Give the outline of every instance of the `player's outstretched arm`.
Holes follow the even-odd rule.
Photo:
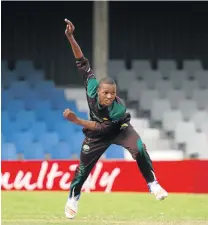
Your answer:
[[[94,121],[85,120],[78,118],[74,112],[69,109],[65,109],[63,113],[63,116],[68,120],[76,124],[88,129],[92,130],[96,130],[96,124],[98,124]]]
[[[105,133],[109,128],[109,124],[105,123],[99,123],[95,121],[85,120],[77,117],[75,113],[69,109],[65,109],[63,113],[63,116],[68,120],[74,123],[90,130],[97,131],[101,133]]]
[[[80,47],[76,41],[73,35],[73,33],[75,29],[74,24],[73,26],[72,22],[67,19],[63,20],[65,21],[67,25],[66,26],[65,34],[72,48],[74,55],[76,59],[80,59],[84,56]]]

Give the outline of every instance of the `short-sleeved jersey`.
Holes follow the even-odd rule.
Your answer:
[[[102,107],[99,105],[97,92],[98,86],[98,82],[93,72],[87,59],[85,58],[81,58],[83,59],[76,60],[77,65],[79,70],[81,71],[83,80],[86,92],[86,95],[90,112],[90,119],[99,123],[102,123],[109,124],[109,129],[105,129],[107,134],[111,129],[119,128],[125,123],[129,122],[130,118],[130,114],[126,112],[126,107],[123,101],[117,96],[111,105],[107,107]]]

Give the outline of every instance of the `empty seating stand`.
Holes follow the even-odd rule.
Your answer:
[[[201,148],[198,152],[199,157],[206,158],[208,131],[208,71],[203,69],[202,64],[199,60],[184,60],[180,70],[175,60],[158,60],[155,70],[149,60],[132,60],[131,68],[126,69],[124,60],[110,60],[108,64],[108,74],[116,80],[119,90],[127,92],[127,102],[139,102],[130,111],[132,115],[131,123],[141,136],[146,144],[153,157],[159,155],[155,152],[168,151],[163,156],[167,155],[169,157],[171,149],[180,151],[180,144],[185,144],[186,148],[187,157],[195,153],[194,149]],[[89,112],[86,97],[86,93],[84,88],[62,88],[56,87],[55,83],[51,80],[46,80],[45,75],[43,70],[35,68],[32,61],[24,60],[26,61],[17,61],[14,70],[9,70],[7,61],[2,61],[2,105],[1,109],[2,115],[2,160],[17,160],[20,153],[24,159],[44,159],[48,155],[53,159],[69,159],[75,156],[79,157],[84,136],[82,132],[82,127],[77,126],[65,120],[62,115],[65,108],[69,108],[75,111],[80,118],[89,119]],[[126,150],[119,146],[113,145],[106,151],[105,159],[119,159],[128,158]],[[142,118],[136,116],[142,112],[148,111],[148,117]],[[161,127],[154,127],[156,123],[151,123],[160,121]],[[178,155],[180,159],[182,154],[175,154],[175,158]],[[191,140],[196,140],[194,146]],[[172,133],[171,139],[168,133]]]

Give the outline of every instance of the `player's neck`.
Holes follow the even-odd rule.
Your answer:
[[[98,102],[98,105],[99,109],[102,109],[108,106],[104,105],[103,105]]]

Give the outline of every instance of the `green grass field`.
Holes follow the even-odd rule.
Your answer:
[[[152,195],[148,194],[126,193],[83,193],[81,199],[79,207],[79,212],[77,216],[74,220],[69,220],[64,217],[64,207],[68,192],[2,192],[2,225],[44,225],[48,224],[53,225],[64,225],[68,224],[85,225],[111,225],[115,224],[130,225],[160,225],[164,224],[173,225],[177,225],[208,224],[208,195],[196,195],[174,194],[169,194],[169,198],[164,201],[156,201]]]

